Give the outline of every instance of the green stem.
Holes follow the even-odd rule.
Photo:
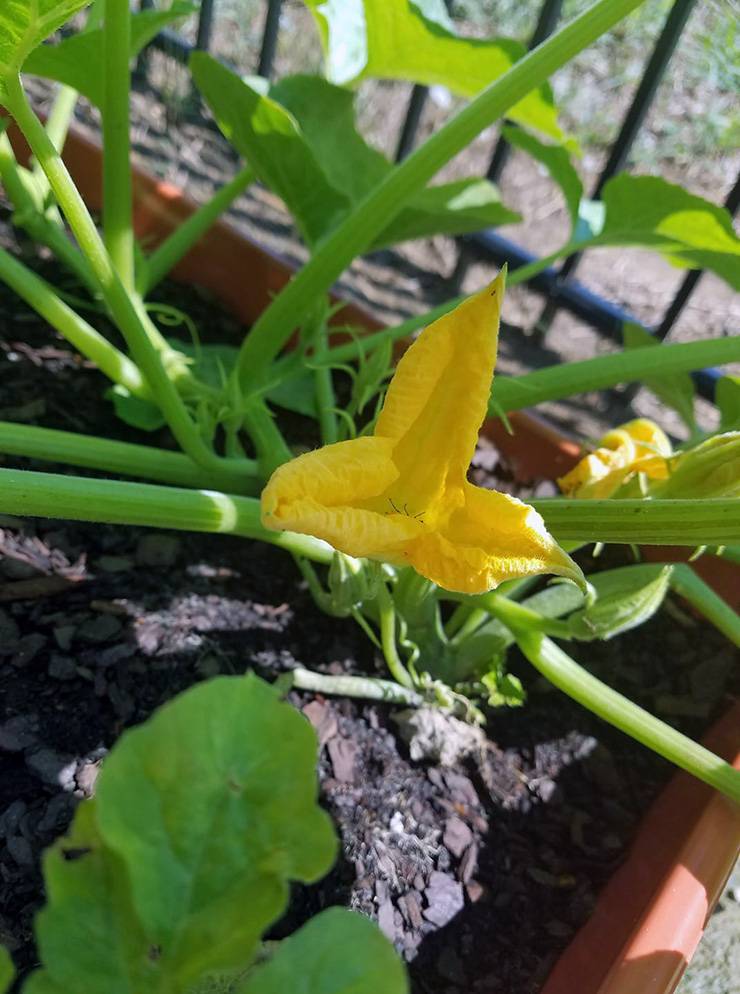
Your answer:
[[[197,488],[218,487],[240,493],[255,493],[259,486],[255,476],[257,469],[256,464],[248,460],[243,461],[244,470],[238,474],[223,473],[217,478],[213,471],[200,468],[183,454],[166,450],[47,428],[0,421],[0,452],[5,454],[45,460],[129,476],[153,480],[177,486]]]
[[[43,517],[213,533],[233,534],[262,541],[321,563],[330,564],[334,553],[331,547],[318,539],[289,532],[270,532],[261,525],[259,499],[206,490],[192,490],[138,483],[73,477],[64,475],[5,469],[0,469],[0,512],[25,517]]]
[[[105,244],[113,266],[124,286],[129,290],[134,289],[134,243],[132,181],[130,161],[130,81],[131,17],[129,0],[105,0],[103,31],[104,80],[102,105],[103,169],[103,225]]]
[[[629,544],[677,545],[688,546],[715,545],[740,541],[740,499],[658,499],[652,500],[632,499],[586,500],[552,498],[532,501],[532,505],[541,513],[549,530],[558,541],[599,542]]]
[[[485,129],[565,63],[641,4],[641,0],[598,0],[590,8],[526,55],[490,85],[392,171],[325,240],[311,259],[262,314],[243,343],[239,357],[238,374],[241,382],[252,387],[262,379],[271,360],[276,356],[314,300],[327,291],[352,260],[364,251],[411,197],[420,189],[451,159]]]
[[[740,617],[725,600],[713,591],[687,564],[672,564],[670,583],[671,588],[687,601],[735,645],[740,647]]]
[[[14,209],[12,220],[14,224],[24,229],[37,243],[47,246],[59,261],[78,277],[81,283],[86,286],[93,297],[98,293],[98,287],[83,256],[70,240],[60,224],[56,223],[45,215],[24,182],[21,168],[18,164],[8,137],[4,132],[0,137],[0,178]],[[39,191],[40,199],[44,191]]]
[[[334,390],[332,370],[328,364],[319,363],[314,370],[314,380],[315,396],[322,442],[324,445],[336,443],[339,438],[338,425],[336,413],[336,398]],[[323,323],[317,331],[317,339],[320,353],[325,351],[328,338],[327,324]]]
[[[28,102],[19,77],[10,77],[5,80],[6,104],[46,174],[53,192],[98,282],[107,305],[130,349],[177,441],[191,459],[205,468],[228,468],[203,441],[194,425],[174,384],[167,374],[158,351],[153,345],[135,300],[130,297],[115,270],[89,213],[60,156]]]
[[[555,686],[598,716],[685,770],[714,787],[735,801],[740,803],[740,773],[719,757],[655,717],[587,672],[562,650],[541,633],[519,628],[517,619],[509,619],[508,608],[498,611],[500,619],[512,629],[521,650],[533,666]]]
[[[497,374],[494,381],[493,397],[498,407],[490,406],[489,413],[495,416],[499,410],[512,411],[594,390],[607,388],[639,380],[650,374],[690,372],[697,369],[740,361],[740,336],[727,336],[721,338],[690,342],[662,344],[648,355],[645,350],[620,352],[585,360],[560,364],[515,377]],[[395,341],[402,340],[450,311],[464,298],[454,298],[421,315],[415,316],[391,328],[363,335],[361,343],[349,342],[329,349],[319,358],[329,364],[354,360],[363,348],[369,349],[387,340]],[[508,284],[512,284],[517,270],[511,274]],[[291,371],[288,377],[300,375],[299,371]],[[280,367],[287,361],[281,358],[276,365]]]
[[[384,658],[392,675],[397,683],[408,689],[413,689],[413,682],[398,653],[396,638],[396,631],[395,610],[392,599],[384,582],[382,580],[378,585],[377,600],[380,623],[381,642]]]
[[[124,386],[133,394],[142,398],[151,399],[151,393],[137,366],[57,296],[53,288],[6,251],[0,248],[0,279],[9,286],[85,357],[95,363],[109,379]]]
[[[70,86],[61,85],[57,92],[46,122],[46,133],[59,152],[63,150],[79,95],[77,90]],[[38,163],[34,163],[34,173],[42,183],[46,183],[46,178]]]
[[[718,339],[683,343],[662,344],[654,349],[631,350],[585,360],[557,365],[513,378],[497,376],[494,382],[493,398],[500,409],[508,412],[534,406],[540,403],[643,379],[653,375],[667,375],[740,361],[740,336],[730,336]],[[495,409],[490,406],[489,411],[495,415]]]
[[[558,638],[570,639],[572,635],[569,625],[555,618],[547,617],[523,604],[512,601],[497,592],[491,592],[476,597],[476,602],[484,608],[487,615],[499,616],[502,601],[506,600],[506,612],[509,619],[523,629],[540,632],[547,635]]]
[[[420,707],[424,702],[422,695],[411,689],[390,681],[367,677],[345,675],[335,676],[325,675],[299,667],[290,672],[294,687],[323,694],[329,694],[380,701],[414,707]]]
[[[180,225],[157,247],[147,260],[142,272],[141,289],[142,296],[146,297],[155,286],[174,269],[177,264],[211,227],[222,213],[227,210],[236,198],[254,181],[255,175],[250,167],[246,166],[228,183],[223,186]]]
[[[252,398],[243,408],[244,426],[255,447],[260,474],[264,480],[268,479],[277,467],[293,458],[293,454],[287,444],[274,418],[264,402],[258,398]]]

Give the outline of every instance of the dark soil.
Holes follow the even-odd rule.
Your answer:
[[[622,860],[641,814],[670,774],[668,765],[546,686],[521,660],[513,660],[530,696],[525,708],[488,714],[487,741],[474,762],[450,767],[411,761],[390,707],[290,694],[319,732],[321,799],[336,820],[343,844],[341,861],[322,884],[296,891],[289,915],[274,932],[282,936],[320,907],[341,902],[375,917],[409,962],[414,994],[533,993],[592,907],[600,889]],[[332,620],[315,609],[285,554],[242,539],[4,517],[0,523],[0,936],[23,972],[36,963],[31,921],[44,896],[39,867],[41,852],[68,824],[76,803],[91,794],[100,762],[121,731],[194,682],[251,668],[270,680],[298,663],[329,672],[383,672],[382,662],[354,623]],[[611,643],[582,646],[577,654],[589,668],[694,736],[727,704],[732,651],[718,634],[676,610]],[[165,445],[166,436],[143,436],[112,418],[101,375],[78,360],[55,334],[8,293],[0,289],[0,418]],[[197,292],[179,287],[167,292],[197,320],[205,302]],[[4,465],[41,469],[42,464],[7,458]],[[214,330],[215,314],[206,301],[214,338],[231,333]]]

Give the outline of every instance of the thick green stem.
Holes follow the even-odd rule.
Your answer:
[[[367,677],[345,675],[335,676],[325,675],[299,667],[291,671],[291,675],[294,687],[323,694],[331,694],[356,698],[382,701],[414,707],[420,707],[424,702],[422,695],[412,689],[400,685],[391,681]]]
[[[44,517],[172,529],[197,532],[233,534],[266,542],[320,563],[330,564],[334,553],[330,546],[318,539],[289,532],[273,532],[262,527],[260,520],[260,501],[254,498],[231,495],[209,490],[192,490],[138,483],[94,479],[0,468],[0,513],[31,517]]]
[[[548,617],[522,604],[506,599],[506,608],[507,616],[511,621],[516,620],[517,625],[524,629],[541,632],[550,636],[569,639],[572,635],[568,624],[557,619]],[[484,608],[487,614],[492,614],[496,617],[504,596],[496,591],[477,596],[475,601]]]
[[[0,453],[45,460],[117,474],[148,479],[177,486],[197,488],[218,487],[241,494],[253,494],[259,491],[256,464],[248,460],[243,461],[243,471],[238,474],[222,473],[219,478],[213,471],[200,468],[183,454],[156,448],[41,427],[0,421]]]
[[[713,591],[687,564],[672,564],[670,583],[671,588],[686,600],[734,644],[740,647],[740,617],[725,600]]]
[[[218,189],[211,199],[202,205],[158,246],[147,260],[143,269],[140,289],[144,298],[164,278],[211,227],[222,213],[227,210],[236,198],[254,181],[255,175],[252,169],[247,166],[242,169],[231,181]]]
[[[324,445],[336,443],[339,438],[336,410],[336,399],[334,390],[332,369],[328,364],[320,363],[314,368],[314,380],[315,396],[322,442]],[[326,350],[328,335],[327,324],[323,322],[317,333],[317,342],[320,353]]]
[[[103,169],[103,225],[105,244],[114,268],[124,286],[129,290],[134,289],[134,247],[132,181],[130,161],[130,82],[131,16],[129,0],[105,0],[103,31],[104,84],[102,105]]]
[[[98,282],[107,305],[130,349],[177,441],[188,456],[204,468],[229,469],[223,464],[230,461],[218,458],[201,438],[174,384],[168,376],[159,353],[152,343],[147,327],[138,309],[139,303],[130,296],[116,273],[92,219],[61,158],[29,104],[18,76],[5,80],[7,105],[49,180],[53,192]]]
[[[521,650],[534,667],[554,685],[595,714],[683,769],[740,803],[740,773],[719,757],[674,729],[600,681],[585,670],[548,638],[539,632],[521,628],[519,619],[511,615],[509,602],[505,601],[497,607],[496,612],[501,621],[511,629]]]
[[[542,515],[553,536],[560,541],[597,542],[629,544],[676,545],[691,546],[727,544],[740,541],[740,499],[657,499],[653,500],[631,499],[585,500],[552,498],[532,501],[533,505]]]
[[[263,313],[243,343],[239,359],[238,374],[243,384],[253,387],[262,379],[270,362],[278,353],[312,303],[328,289],[354,258],[363,252],[410,198],[420,189],[450,160],[479,134],[565,63],[641,4],[641,0],[598,0],[595,4],[529,53],[489,86],[391,172],[324,241],[312,258]]]
[[[0,279],[9,286],[85,357],[95,363],[110,380],[124,386],[137,397],[151,399],[151,393],[137,366],[57,296],[53,288],[6,251],[0,248]]]
[[[680,343],[662,344],[658,347],[620,352],[591,359],[557,365],[513,378],[497,376],[494,381],[493,396],[496,406],[489,409],[493,415],[497,410],[512,411],[534,406],[543,402],[571,396],[588,391],[606,388],[646,378],[652,375],[667,375],[740,361],[740,336],[729,336],[718,339]]]

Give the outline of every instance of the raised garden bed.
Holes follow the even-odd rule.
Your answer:
[[[666,764],[544,685],[524,663],[515,665],[531,695],[525,709],[491,713],[485,739],[464,763],[412,762],[389,708],[294,695],[322,738],[320,773],[323,800],[338,822],[343,839],[343,860],[323,884],[297,894],[283,933],[326,904],[345,903],[373,915],[409,959],[414,993],[539,991],[555,959],[593,909],[597,893],[621,863],[641,815],[671,772]],[[120,732],[193,681],[252,667],[270,679],[296,663],[330,671],[362,672],[382,668],[353,624],[328,619],[311,605],[286,555],[237,538],[146,534],[143,530],[7,520],[3,522],[3,682],[10,691],[2,713],[0,822],[5,837],[0,927],[22,963],[34,963],[29,928],[33,911],[41,899],[37,854],[66,826],[75,798],[91,791],[98,761]],[[579,647],[578,656],[602,677],[696,736],[739,687],[731,682],[732,650],[722,638],[679,610],[611,643]],[[3,295],[3,416],[21,420],[28,397],[44,397],[45,409],[25,410],[25,421],[146,442],[111,416],[101,376],[80,364],[43,324],[7,294]],[[165,292],[215,341],[234,334],[233,318],[214,321],[213,303],[198,292],[171,286]],[[480,454],[478,471],[498,486],[513,486],[511,468],[489,448]],[[251,284],[275,286],[252,272]],[[531,479],[525,495],[543,483]]]

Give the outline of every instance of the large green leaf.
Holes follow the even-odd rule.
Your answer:
[[[0,945],[0,994],[5,994],[10,985],[13,980],[15,973],[12,961],[9,952],[4,946]]]
[[[679,266],[709,269],[724,279],[736,290],[740,290],[740,240],[734,231],[731,218],[727,210],[689,193],[679,186],[657,177],[620,174],[605,185],[602,196],[605,212],[603,227],[592,241],[593,245],[637,245],[655,248]]]
[[[302,76],[286,78],[264,93],[264,81],[244,81],[207,55],[196,52],[191,61],[194,78],[213,111],[223,132],[255,169],[260,179],[283,198],[307,243],[315,246],[353,206],[383,180],[394,166],[377,151],[369,146],[355,128],[353,94],[318,77]],[[406,240],[440,233],[457,234],[518,220],[519,216],[502,205],[496,188],[486,180],[466,179],[422,190],[369,247],[376,248]]]
[[[690,373],[672,373],[642,378],[641,382],[667,406],[675,410],[692,433],[696,428],[696,422],[694,410],[695,389]],[[661,341],[640,326],[632,322],[624,322],[622,328],[624,349],[629,349],[660,346]]]
[[[213,58],[197,51],[191,58],[190,65],[195,82],[209,105],[222,132],[254,169],[259,178],[285,201],[307,243],[314,244],[344,216],[349,206],[349,200],[331,185],[292,115],[280,104],[244,81]]]
[[[439,83],[461,97],[472,97],[510,68],[527,51],[522,44],[512,39],[484,40],[458,37],[454,32],[441,1],[381,0],[305,0],[315,17],[326,56],[326,75],[332,82],[342,85],[368,78],[397,79],[430,85]],[[558,140],[564,137],[557,121],[557,113],[550,88],[544,85],[534,90],[508,112],[508,117]]]
[[[244,678],[218,678],[190,690],[162,708],[148,723],[126,733],[108,759],[97,792],[98,822],[104,842],[124,862],[130,879],[133,904],[145,930],[159,948],[159,964],[182,988],[209,970],[245,963],[264,929],[282,913],[288,900],[288,880],[314,881],[329,869],[336,853],[336,840],[329,818],[317,805],[316,738],[309,724],[289,705],[278,701],[275,690],[252,675]]]
[[[270,960],[252,972],[245,984],[237,988],[236,994],[349,994],[406,994],[408,987],[405,971],[391,944],[373,923],[356,913],[333,907],[318,915],[296,933],[282,942]]]
[[[73,87],[98,106],[102,104],[104,80],[104,58],[103,33],[101,28],[69,36],[57,44],[37,48],[24,63],[24,72],[48,78]],[[167,25],[193,12],[197,8],[183,0],[176,0],[167,10],[147,10],[131,15],[131,56],[135,56]]]
[[[0,4],[0,98],[3,90],[2,81],[5,77],[18,73],[29,54],[58,28],[80,10],[87,6],[90,0],[3,0]]]

